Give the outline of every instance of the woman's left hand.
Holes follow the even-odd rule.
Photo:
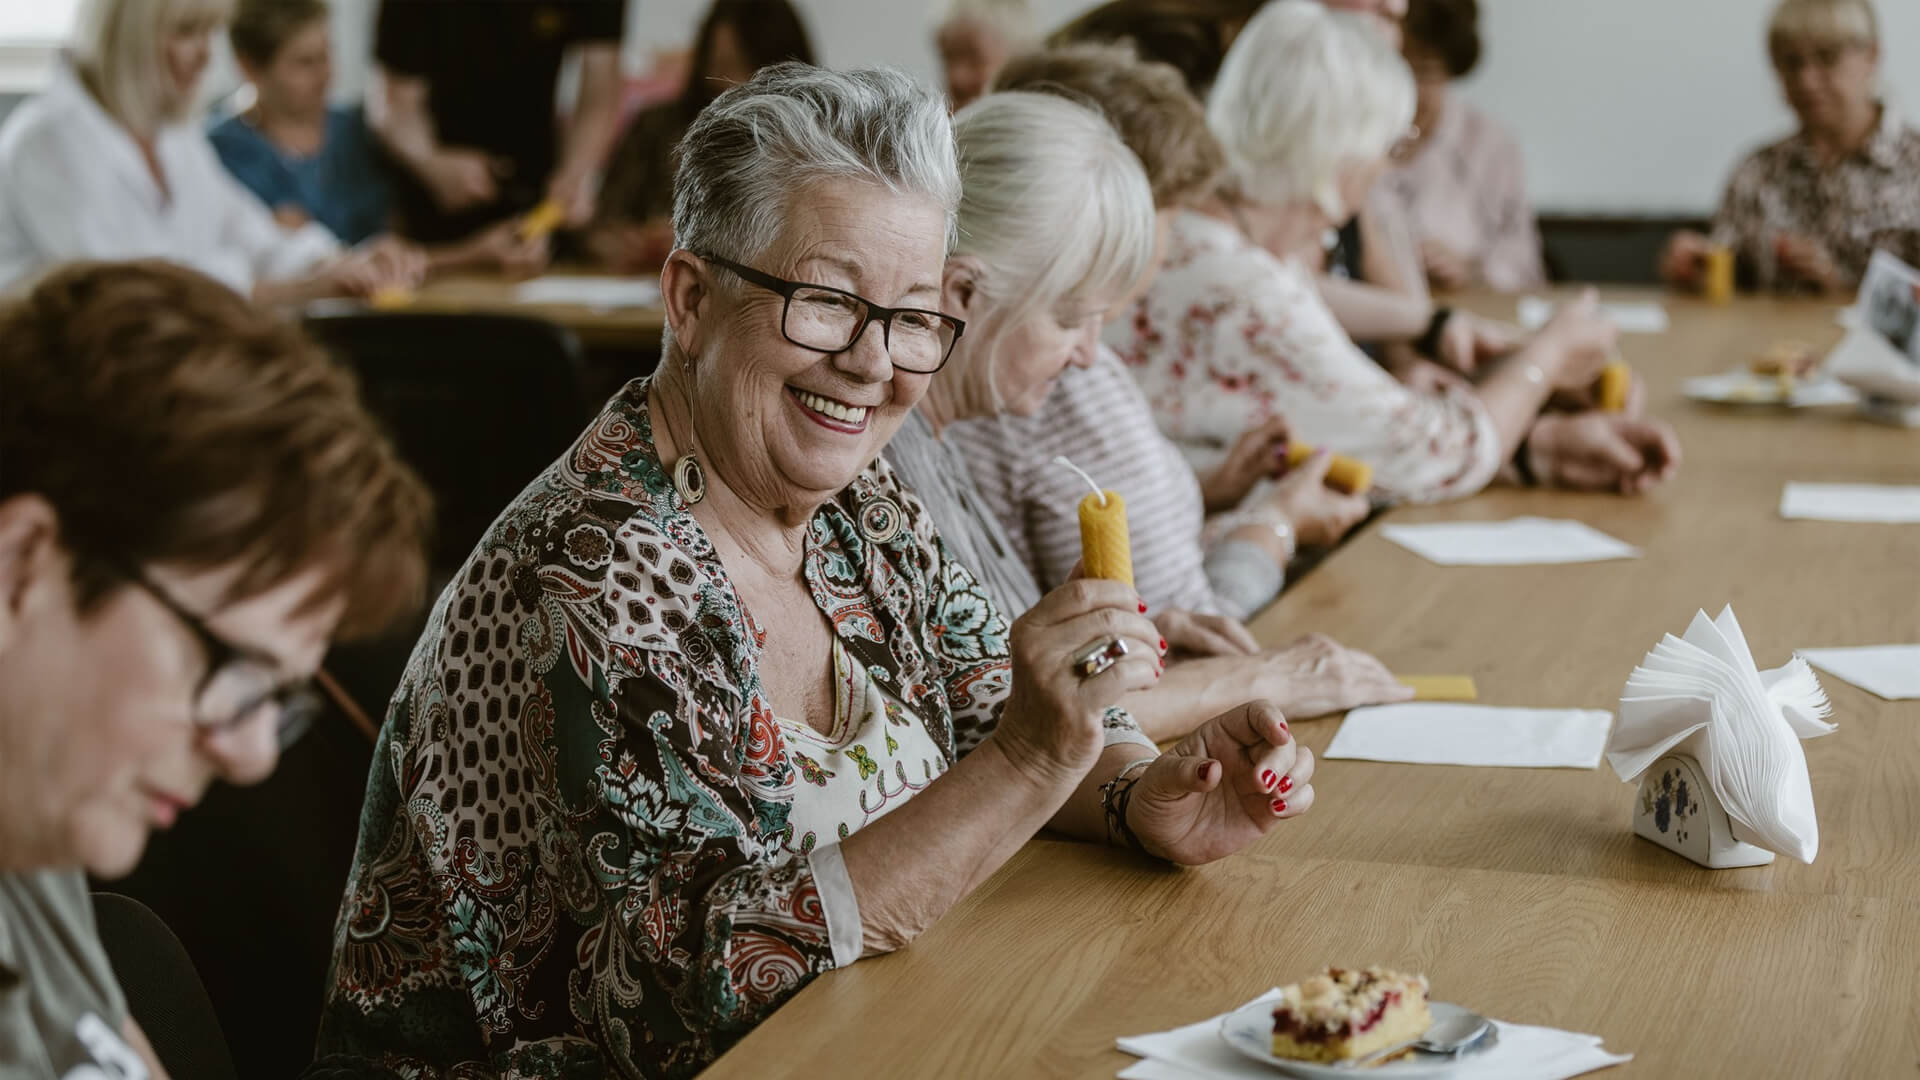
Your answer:
[[[1242,622],[1227,616],[1196,613],[1188,610],[1168,609],[1154,616],[1154,621],[1171,651],[1198,656],[1235,656],[1256,654],[1261,646]]]
[[[1272,829],[1279,821],[1306,813],[1314,804],[1314,754],[1295,742],[1278,708],[1268,702],[1246,703],[1201,725],[1150,764],[1135,785],[1127,811],[1127,823],[1150,854],[1181,864],[1200,865],[1236,852]]]

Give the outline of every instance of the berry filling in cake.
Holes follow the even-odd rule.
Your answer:
[[[1433,1023],[1427,1005],[1427,982],[1424,976],[1404,974],[1376,967],[1358,971],[1333,968],[1282,990],[1283,997],[1274,1009],[1273,1054],[1277,1057],[1334,1063],[1364,1057],[1383,1048],[1419,1038]]]

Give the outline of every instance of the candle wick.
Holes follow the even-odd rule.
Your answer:
[[[1053,462],[1070,470],[1085,481],[1095,496],[1099,498],[1101,506],[1106,506],[1108,502],[1106,492],[1097,485],[1087,473],[1064,456],[1054,456]]]

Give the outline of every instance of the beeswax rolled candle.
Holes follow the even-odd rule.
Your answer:
[[[1325,481],[1328,486],[1347,494],[1364,494],[1371,486],[1371,467],[1365,463],[1336,453],[1330,462]],[[1303,464],[1315,451],[1315,446],[1294,442],[1288,446],[1288,463],[1290,468]]]
[[[549,199],[539,204],[521,220],[518,230],[520,237],[527,242],[545,237],[565,222],[565,209],[556,201]]]
[[[1605,411],[1618,412],[1626,408],[1632,381],[1631,370],[1625,363],[1617,360],[1606,365],[1602,370],[1596,385],[1596,397],[1600,408]]]
[[[1134,582],[1131,560],[1129,533],[1124,499],[1117,493],[1107,489],[1098,495],[1088,494],[1079,502],[1078,513],[1083,548],[1082,559],[1084,572],[1090,577],[1117,581],[1130,585]]]

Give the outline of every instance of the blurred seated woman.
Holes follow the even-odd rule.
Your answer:
[[[59,64],[45,93],[15,109],[0,128],[0,292],[16,287],[59,263],[77,259],[165,258],[192,267],[263,303],[289,303],[335,295],[366,295],[382,287],[413,285],[426,267],[417,249],[385,240],[348,252],[318,223],[287,229],[221,166],[203,131],[188,120],[215,33],[228,17],[232,0],[86,0],[79,13],[74,48]]]
[[[660,370],[628,385],[572,447],[507,509],[440,600],[379,736],[354,870],[342,908],[315,1075],[502,1073],[527,1076],[692,1076],[816,976],[908,943],[1044,827],[1182,863],[1222,858],[1312,805],[1312,763],[1270,704],[1241,705],[1159,755],[1117,701],[1159,679],[1158,634],[1131,587],[1082,579],[1052,593],[1011,625],[879,456],[965,328],[938,308],[960,186],[948,114],[934,93],[894,70],[835,72],[781,63],[717,98],[688,129],[676,179],[675,250],[662,273],[668,331]]]
[[[1873,250],[1883,247],[1911,264],[1920,264],[1920,134],[1880,93],[1881,45],[1877,15],[1870,0],[1783,0],[1773,13],[1768,34],[1769,55],[1784,96],[1800,126],[1795,134],[1751,153],[1734,171],[1712,225],[1712,236],[1683,231],[1671,238],[1661,261],[1661,275],[1678,288],[1698,288],[1708,250],[1719,244],[1733,250],[1740,281],[1759,289],[1846,295],[1857,289]]]
[[[760,68],[782,61],[814,62],[813,50],[801,17],[788,0],[715,0],[702,20],[693,46],[687,82],[676,99],[648,107],[634,116],[612,152],[588,243],[597,258],[621,273],[657,273],[672,249],[674,154],[683,135],[698,113],[724,90],[750,79]]]
[[[1478,0],[1411,0],[1403,24],[1403,52],[1417,83],[1416,138],[1385,179],[1386,189],[1402,207],[1417,238],[1429,284],[1437,290],[1455,290],[1478,286],[1508,291],[1541,287],[1546,282],[1540,240],[1526,189],[1518,145],[1491,118],[1452,92],[1451,83],[1472,71],[1481,56]]]
[[[155,262],[73,265],[51,273],[25,296],[0,302],[0,659],[0,1074],[9,1077],[161,1077],[95,930],[86,876],[115,880],[134,870],[154,829],[167,829],[217,782],[256,784],[316,716],[319,700],[310,683],[332,638],[372,632],[419,600],[430,500],[361,406],[351,376],[294,329],[201,274]],[[249,890],[245,878],[208,887]]]
[[[1028,0],[940,0],[934,37],[951,109],[960,110],[986,92],[1002,64],[1032,44],[1036,36]]]
[[[1403,386],[1358,351],[1329,311],[1305,262],[1272,253],[1317,249],[1318,238],[1373,186],[1415,110],[1412,78],[1396,51],[1361,16],[1288,0],[1263,8],[1235,41],[1208,102],[1209,123],[1227,151],[1232,169],[1218,196],[1173,218],[1162,268],[1145,295],[1108,328],[1106,339],[1138,378],[1162,428],[1202,471],[1216,467],[1241,435],[1283,417],[1295,438],[1371,464],[1377,491],[1388,500],[1429,501],[1463,497],[1484,488],[1510,464],[1520,478],[1607,490],[1640,491],[1668,475],[1677,461],[1678,447],[1666,426],[1625,414],[1541,414],[1555,390],[1585,395],[1614,350],[1617,333],[1590,297],[1564,307],[1542,331],[1513,353],[1477,364],[1474,382],[1453,378],[1428,391]],[[1588,467],[1594,461],[1613,463],[1604,473]]]
[[[1079,46],[1015,58],[1002,75],[1045,92],[995,92],[956,115],[956,139],[965,167],[959,243],[948,264],[946,309],[967,319],[969,331],[886,453],[902,480],[920,494],[947,542],[1010,611],[1023,611],[1072,577],[1081,546],[1076,510],[1088,487],[1053,458],[1063,454],[1127,500],[1136,586],[1176,660],[1160,683],[1125,702],[1145,731],[1156,739],[1175,738],[1251,691],[1296,718],[1399,697],[1406,692],[1377,661],[1317,637],[1280,650],[1262,650],[1236,618],[1246,591],[1260,592],[1255,608],[1276,593],[1285,553],[1269,551],[1293,525],[1335,537],[1368,512],[1365,499],[1335,494],[1304,469],[1271,499],[1271,517],[1229,529],[1254,548],[1252,569],[1224,563],[1225,599],[1217,595],[1202,564],[1202,486],[1177,449],[1166,441],[1127,371],[1098,340],[1099,324],[1150,269],[1156,231],[1155,201],[1209,181],[1222,160],[1198,110],[1171,67],[1146,68],[1121,47]],[[1148,172],[1113,127],[1077,102],[1095,104],[1132,136],[1154,138]],[[1263,444],[1265,470],[1274,471],[1274,446]]]
[[[327,0],[239,0],[228,35],[234,56],[253,93],[252,105],[212,126],[208,137],[228,171],[268,206],[283,226],[294,229],[316,220],[344,244],[361,244],[387,233],[392,225],[391,191],[377,145],[358,107],[329,107],[332,57]],[[427,248],[428,272],[489,269],[520,278],[540,272],[549,260],[547,237],[521,237],[517,220],[505,220],[462,243]]]

